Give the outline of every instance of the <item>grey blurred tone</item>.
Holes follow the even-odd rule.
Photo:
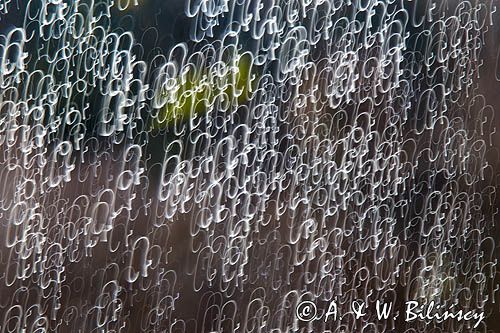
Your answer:
[[[122,1],[5,1],[0,1],[0,118],[0,330],[9,332],[500,332],[498,296],[498,197],[499,156],[500,20],[497,1],[205,1]],[[395,320],[379,321],[372,315],[356,321],[349,314],[337,321],[305,323],[295,318],[295,307],[301,299],[313,300],[323,312],[330,301],[337,300],[343,314],[354,299],[393,301],[399,312],[407,299],[481,309],[489,316],[478,329],[451,320],[441,323],[404,322],[401,315]],[[174,108],[174,120],[159,121]]]

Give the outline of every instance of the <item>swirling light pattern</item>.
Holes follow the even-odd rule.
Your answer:
[[[496,128],[500,73],[498,52],[499,22],[496,1],[304,0],[27,0],[2,0],[0,4],[0,332],[493,332],[500,328],[491,318],[499,314],[497,261],[499,252],[496,237],[499,138]],[[396,310],[407,300],[485,311],[487,318],[476,328],[469,321],[405,322],[401,313],[381,321],[372,313],[357,319],[349,309],[353,302],[375,303],[376,299],[393,303]],[[305,300],[315,303],[323,314],[334,300],[340,315],[336,320],[303,322],[295,316],[298,303]]]

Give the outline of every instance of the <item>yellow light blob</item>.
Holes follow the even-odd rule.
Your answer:
[[[187,73],[184,81],[177,77],[176,92],[173,92],[174,98],[169,100],[163,108],[159,112],[157,117],[153,119],[151,130],[160,130],[186,121],[192,117],[198,116],[206,113],[208,108],[222,92],[231,99],[236,96],[236,103],[241,104],[247,102],[250,97],[252,76],[251,69],[252,64],[250,60],[243,56],[238,59],[234,73],[229,73],[223,80],[224,88],[221,92],[213,85],[214,75],[206,71],[196,79],[193,72]]]

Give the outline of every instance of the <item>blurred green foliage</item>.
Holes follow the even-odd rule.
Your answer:
[[[248,102],[252,91],[251,84],[256,75],[252,73],[252,63],[250,57],[242,56],[236,61],[234,66],[223,64],[224,70],[217,74],[217,71],[197,68],[177,77],[173,86],[174,88],[169,91],[164,91],[162,97],[168,99],[166,103],[153,120],[151,130],[161,130],[186,121],[193,117],[204,115],[208,110],[216,105],[217,99],[221,98],[235,106]]]

